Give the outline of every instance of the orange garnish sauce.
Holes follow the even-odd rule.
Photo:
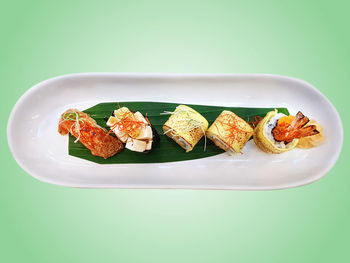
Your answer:
[[[132,112],[128,111],[121,114],[120,121],[116,122],[111,128],[111,130],[107,133],[109,134],[110,133],[116,128],[120,131],[122,131],[127,135],[131,137],[133,137],[136,135],[136,131],[140,130],[140,129],[145,127],[147,124],[143,123],[145,122],[135,120],[135,118]]]
[[[258,116],[254,116],[254,118],[250,121],[249,122],[249,118],[248,116],[248,121],[251,125],[254,129],[255,128],[263,118],[262,117],[257,115]]]
[[[148,118],[147,114],[146,112],[145,118],[149,125],[151,125],[151,124]]]

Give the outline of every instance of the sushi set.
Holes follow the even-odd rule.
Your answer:
[[[204,151],[206,151],[207,138],[213,141],[216,146],[227,152],[232,156],[236,154],[242,154],[242,149],[252,136],[257,146],[264,152],[278,154],[291,150],[296,147],[303,148],[312,148],[324,143],[324,137],[322,131],[322,126],[315,121],[309,125],[310,120],[299,111],[296,116],[277,113],[277,109],[267,113],[265,117],[255,116],[251,125],[231,111],[223,110],[210,127],[208,121],[197,111],[186,105],[180,105],[172,112],[167,111],[159,114],[170,114],[169,118],[163,125],[163,135],[167,135],[188,153],[193,150],[197,143],[204,137]],[[133,112],[126,107],[120,107],[112,112],[114,116],[110,116],[106,124],[110,127],[109,131],[102,127],[86,113],[73,109],[69,109],[62,114],[58,125],[58,131],[62,136],[69,133],[75,137],[74,143],[81,142],[94,155],[107,159],[119,153],[125,148],[132,151],[152,154],[152,150],[160,141],[153,139],[159,137],[156,130],[152,128],[147,115],[143,116],[139,111]],[[109,135],[112,131],[116,136]]]
[[[22,96],[12,111],[8,124],[8,142],[16,161],[30,174],[40,180],[64,186],[95,188],[156,188],[265,190],[295,187],[313,182],[325,175],[335,163],[340,153],[343,137],[341,120],[333,105],[315,88],[306,82],[292,78],[272,75],[250,75],[214,74],[210,75],[188,74],[141,74],[88,73],[62,76],[39,83]]]

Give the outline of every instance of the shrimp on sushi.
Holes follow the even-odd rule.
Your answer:
[[[277,113],[277,109],[268,113],[259,123],[255,128],[254,133],[254,140],[257,146],[264,151],[270,153],[282,153],[290,150],[296,147],[298,143],[300,138],[303,138],[319,134],[319,132],[316,128],[316,125],[307,125],[310,119],[303,115],[300,111],[294,116],[287,116],[281,113]]]

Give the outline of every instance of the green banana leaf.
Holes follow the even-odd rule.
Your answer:
[[[92,155],[90,151],[84,146],[80,142],[74,143],[75,138],[70,135],[69,144],[69,154],[73,156],[101,164],[143,163],[155,163],[172,162],[190,160],[208,157],[223,153],[224,151],[217,147],[213,142],[208,139],[205,152],[204,149],[204,136],[191,152],[186,153],[185,150],[178,145],[171,139],[167,136],[163,134],[162,126],[170,116],[159,114],[165,111],[173,111],[180,103],[148,102],[119,102],[120,107],[124,106],[134,111],[139,111],[144,115],[147,113],[149,120],[160,136],[160,142],[150,153],[141,153],[135,152],[125,149],[121,152],[110,158],[106,159]],[[210,126],[223,110],[230,110],[245,120],[249,122],[256,116],[264,117],[267,113],[275,108],[253,108],[194,105],[186,104],[202,114],[208,121]],[[100,103],[84,111],[97,121],[99,125],[109,130],[106,121],[115,109],[118,109],[118,102],[112,102],[110,103]],[[278,108],[279,112],[289,115],[287,108]]]

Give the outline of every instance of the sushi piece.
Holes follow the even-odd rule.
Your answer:
[[[298,143],[300,138],[311,136],[319,134],[319,131],[317,130],[315,125],[306,125],[310,120],[299,111],[296,116],[287,116],[281,113],[277,113],[276,109],[268,113],[259,123],[254,130],[254,140],[257,146],[262,150],[268,153],[273,153],[277,154],[285,152],[290,150],[296,147]]]
[[[232,112],[230,111],[224,110],[217,118],[214,122],[209,128],[206,133],[207,137],[213,141],[217,146],[226,151],[230,154],[240,153],[243,148],[252,136],[254,132],[252,127],[244,120]]]
[[[112,113],[115,116],[110,116],[106,124],[111,128],[110,132],[114,132],[117,137],[124,143],[126,143],[125,148],[137,152],[148,152],[157,144],[152,143],[156,135],[156,131],[152,128],[148,118],[143,116],[140,112],[134,112],[130,111],[127,107],[122,107]]]
[[[79,141],[87,148],[90,150],[93,155],[102,157],[106,159],[120,152],[124,147],[121,141],[117,138],[108,135],[106,130],[98,125],[95,120],[90,117],[90,115],[75,109],[69,109],[62,114],[60,120],[59,119],[58,131],[61,135],[65,135],[69,133],[76,137],[75,143]]]
[[[112,116],[108,119],[107,124],[116,135],[116,136],[124,142],[126,142],[129,137],[134,138],[138,137],[142,131],[142,129],[147,125],[144,122],[137,119],[133,112],[131,112],[127,107],[123,107],[116,110],[114,112],[114,116]]]
[[[202,137],[205,136],[205,133],[208,128],[208,121],[199,113],[193,109],[185,105],[180,105],[176,107],[175,112],[170,112],[171,116],[168,119],[163,126],[163,130],[166,135],[171,138],[177,143],[184,149],[188,152],[192,150]]]

